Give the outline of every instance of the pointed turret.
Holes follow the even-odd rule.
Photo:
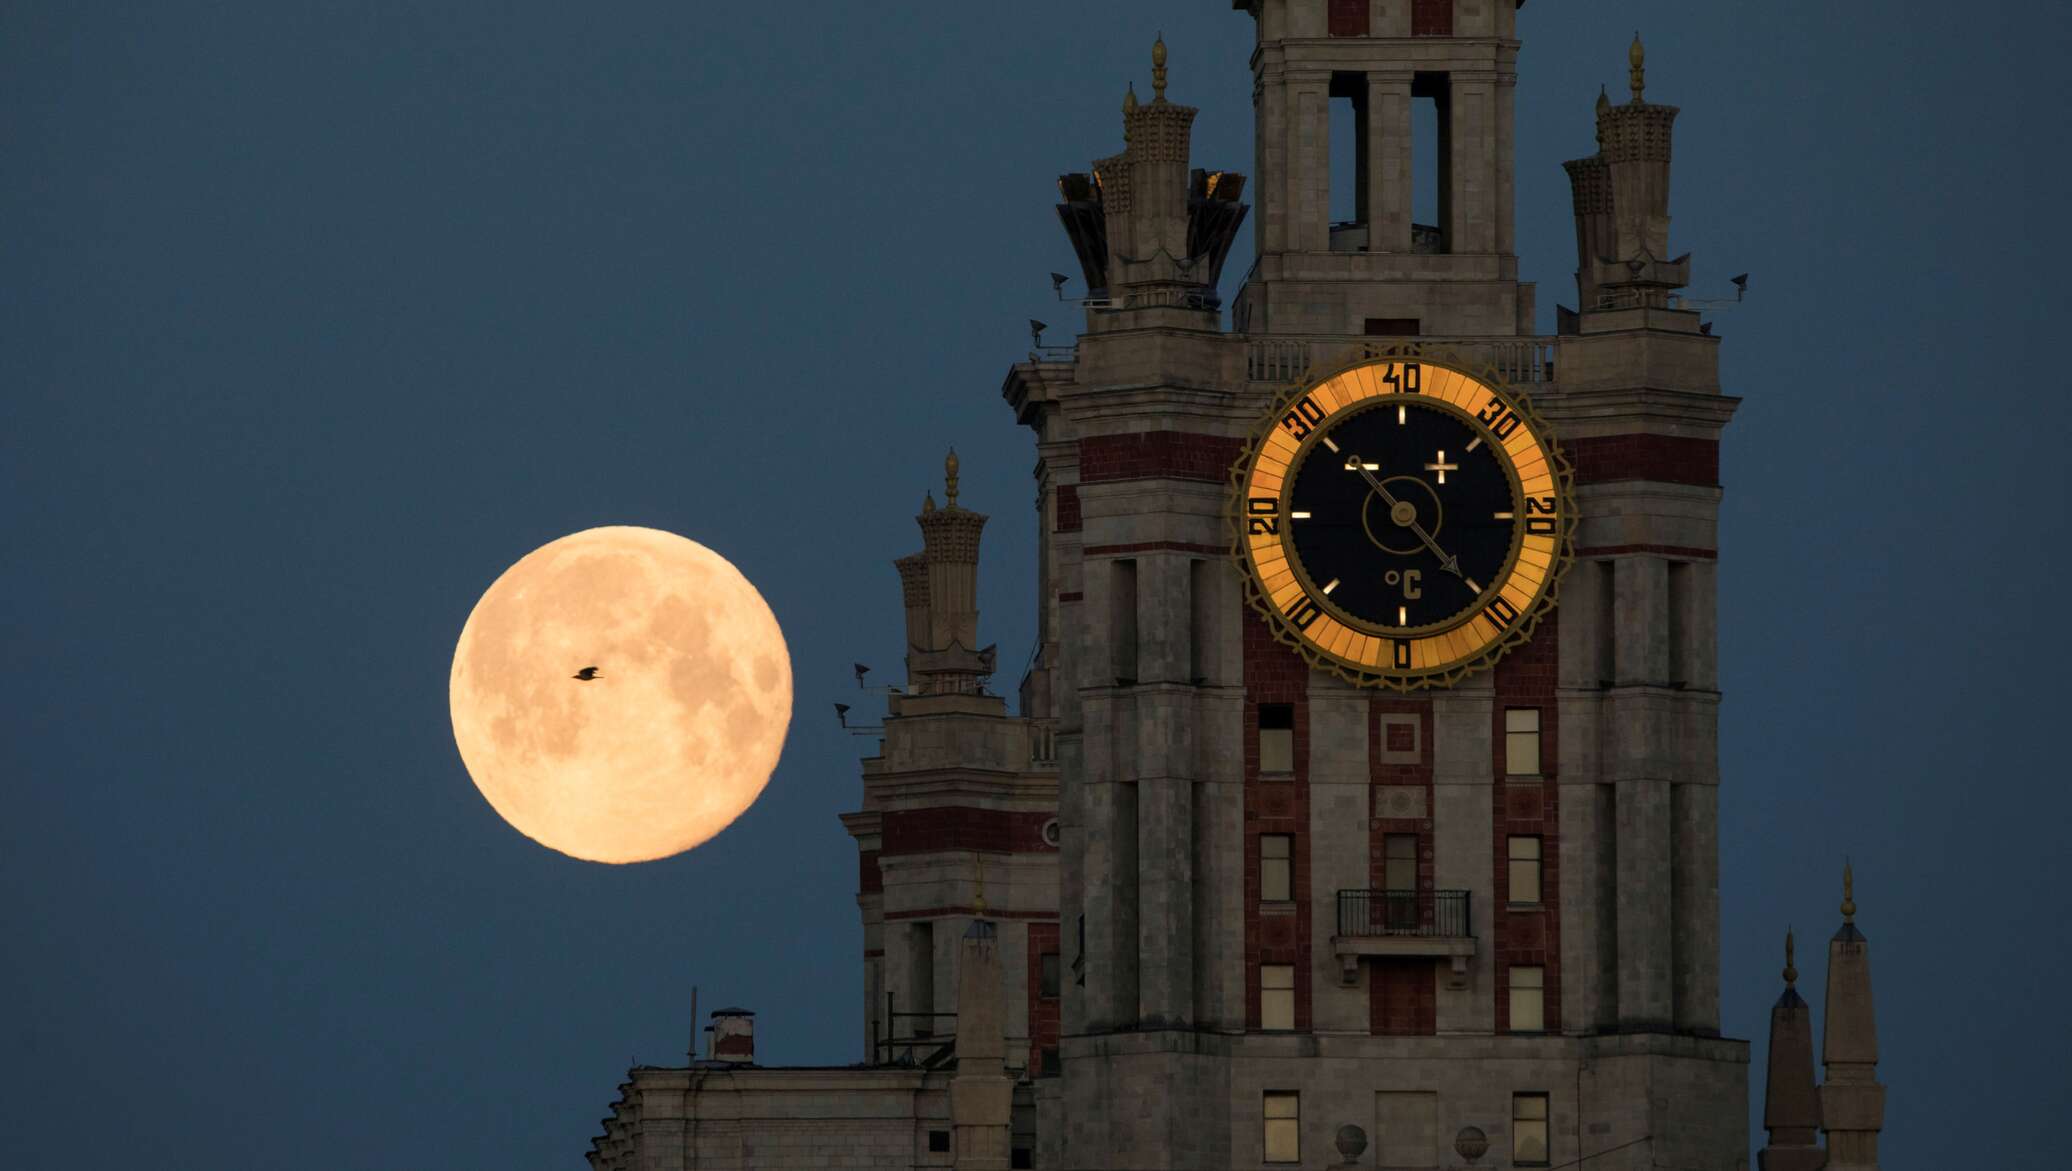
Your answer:
[[[988,517],[958,505],[959,460],[953,448],[945,458],[945,504],[938,509],[930,491],[916,520],[923,533],[924,549],[893,562],[900,573],[907,629],[908,688],[913,694],[976,693],[981,679],[994,671],[995,651],[991,646],[976,650],[977,629],[976,574],[980,536]]]
[[[1669,259],[1669,186],[1673,124],[1679,108],[1645,102],[1644,49],[1637,32],[1629,50],[1630,102],[1615,105],[1601,91],[1596,106],[1598,154],[1563,164],[1571,179],[1578,238],[1578,291],[1582,313],[1605,309],[1667,306],[1669,293],[1689,283],[1689,254]]]
[[[1867,939],[1854,923],[1853,873],[1845,863],[1841,910],[1845,921],[1830,941],[1824,1014],[1823,1059],[1826,1077],[1820,1091],[1821,1113],[1827,1142],[1829,1171],[1874,1171],[1878,1166],[1877,1147],[1883,1119],[1884,1087],[1876,1081],[1877,1046]]]
[[[1795,989],[1794,936],[1788,930],[1785,945],[1784,990],[1771,1012],[1763,1124],[1768,1132],[1768,1144],[1757,1154],[1760,1171],[1820,1171],[1827,1157],[1819,1145],[1820,1105],[1814,1077],[1814,1059],[1810,1006]]]
[[[1247,209],[1239,200],[1246,179],[1241,173],[1189,170],[1191,125],[1199,109],[1170,102],[1165,95],[1167,49],[1161,37],[1152,48],[1153,99],[1140,103],[1130,83],[1122,103],[1124,151],[1095,161],[1091,172],[1060,176],[1058,213],[1075,247],[1091,297],[1113,297],[1118,308],[1163,306],[1212,311],[1218,304],[1216,288],[1229,248]]]

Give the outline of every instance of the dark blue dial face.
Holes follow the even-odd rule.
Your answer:
[[[1408,396],[1343,415],[1313,439],[1294,470],[1286,505],[1294,555],[1312,584],[1307,592],[1369,627],[1392,631],[1443,628],[1474,616],[1508,569],[1521,528],[1514,478],[1487,431],[1452,411]]]

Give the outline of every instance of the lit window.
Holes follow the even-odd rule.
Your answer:
[[[1544,1003],[1544,968],[1536,966],[1513,966],[1509,968],[1510,1026],[1511,1032],[1542,1032],[1545,1028]]]
[[[1511,836],[1508,840],[1508,901],[1513,904],[1537,904],[1542,902],[1542,842],[1539,836]]]
[[[1507,775],[1522,776],[1536,776],[1541,774],[1540,744],[1540,711],[1536,708],[1510,708],[1505,711],[1506,750],[1505,769]]]
[[[1292,965],[1262,965],[1260,970],[1261,998],[1261,1029],[1287,1031],[1295,1028],[1294,970]]]
[[[1055,952],[1040,953],[1039,962],[1039,993],[1042,998],[1055,998],[1059,996],[1060,982],[1060,954]]]
[[[1519,1093],[1513,1095],[1512,1133],[1514,1164],[1522,1166],[1546,1166],[1549,1161],[1548,1132],[1549,1101],[1546,1093]]]
[[[1261,874],[1260,896],[1263,901],[1287,901],[1292,899],[1292,837],[1288,835],[1262,835],[1260,840]]]
[[[1294,767],[1293,706],[1288,704],[1261,704],[1258,709],[1259,731],[1259,767],[1262,774],[1293,773]]]
[[[1299,1120],[1299,1093],[1268,1091],[1263,1094],[1264,1161],[1270,1163],[1295,1163],[1300,1161]]]

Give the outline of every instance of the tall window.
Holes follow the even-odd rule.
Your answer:
[[[1112,658],[1116,686],[1133,686],[1138,678],[1137,563],[1134,559],[1119,559],[1111,562]]]
[[[1258,709],[1259,731],[1259,766],[1262,774],[1290,774],[1294,769],[1293,705],[1288,704],[1261,704]]]
[[[1508,901],[1512,904],[1538,904],[1542,902],[1542,839],[1537,836],[1511,836],[1508,840]]]
[[[1289,1031],[1295,1028],[1294,969],[1292,965],[1262,965],[1260,971],[1261,997],[1261,1030]]]
[[[1299,1120],[1299,1094],[1294,1092],[1268,1091],[1263,1094],[1263,1137],[1264,1161],[1270,1163],[1295,1163],[1300,1161]]]
[[[1292,835],[1268,834],[1260,838],[1260,898],[1264,901],[1287,901],[1292,899]]]
[[[1055,952],[1043,952],[1039,958],[1039,994],[1041,998],[1052,999],[1059,997],[1061,977],[1060,954]]]
[[[1388,834],[1384,836],[1383,896],[1383,921],[1389,928],[1407,928],[1416,926],[1418,918],[1417,893],[1418,839],[1416,834]]]
[[[1544,998],[1545,971],[1541,966],[1513,966],[1509,968],[1510,1028],[1511,1032],[1541,1032],[1545,1031]]]
[[[1549,1162],[1548,1129],[1549,1099],[1546,1093],[1515,1093],[1513,1097],[1512,1134],[1514,1164],[1521,1166],[1546,1166]]]
[[[1540,731],[1540,711],[1536,708],[1508,708],[1505,712],[1505,773],[1512,776],[1537,776],[1541,774]]]

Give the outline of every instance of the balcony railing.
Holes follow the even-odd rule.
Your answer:
[[[1408,890],[1342,890],[1338,892],[1338,935],[1342,937],[1391,937],[1466,938],[1473,937],[1469,890],[1412,891]]]
[[[1383,347],[1413,345],[1439,352],[1451,352],[1461,358],[1494,369],[1507,383],[1536,384],[1553,381],[1553,338],[1540,337],[1389,337],[1298,335],[1258,336],[1247,341],[1247,378],[1252,381],[1295,383],[1339,365],[1348,363]]]

